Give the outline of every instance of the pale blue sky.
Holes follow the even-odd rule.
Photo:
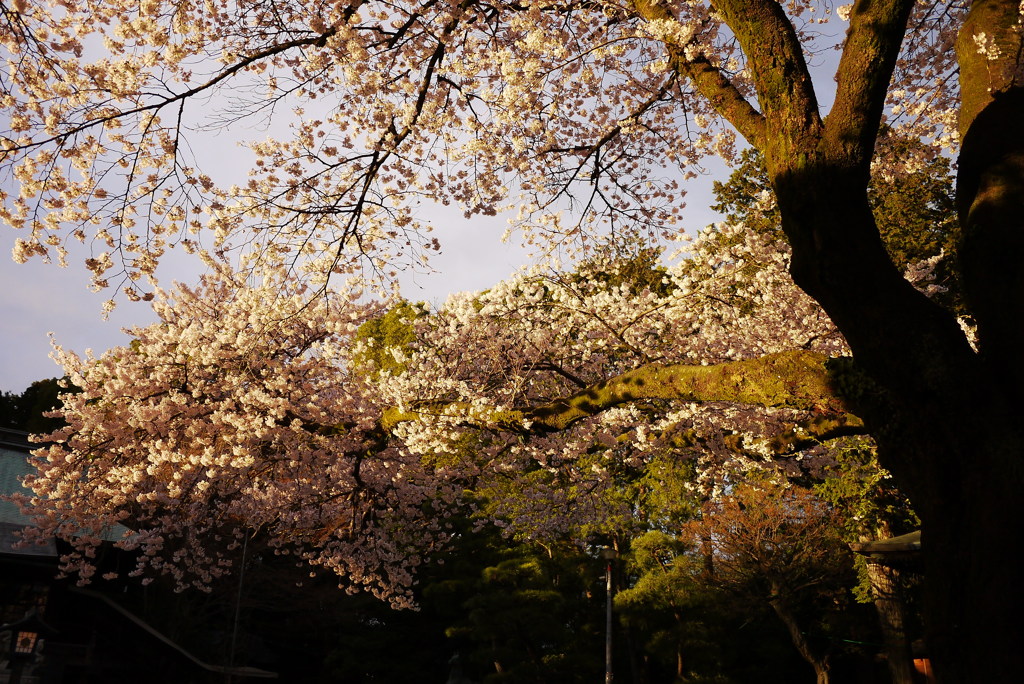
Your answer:
[[[123,296],[116,297],[118,307],[105,322],[101,316],[103,302],[115,294],[110,291],[95,293],[88,290],[89,274],[80,262],[62,268],[34,259],[25,264],[15,264],[9,255],[18,234],[5,227],[0,230],[0,332],[3,342],[0,358],[0,390],[20,392],[34,380],[63,375],[61,370],[48,356],[51,350],[48,335],[52,331],[60,344],[79,353],[91,348],[98,354],[112,346],[124,344],[129,338],[120,332],[123,327],[149,323],[155,319],[147,303],[132,303]],[[432,258],[436,273],[406,273],[402,280],[402,293],[411,299],[441,304],[450,292],[483,289],[510,275],[526,260],[525,251],[515,245],[502,245],[499,240],[506,224],[500,220],[470,222],[463,220],[436,228],[437,235],[449,246],[445,252]],[[159,274],[164,285],[169,286],[171,280],[193,281],[199,271],[185,259],[177,257],[162,265]]]

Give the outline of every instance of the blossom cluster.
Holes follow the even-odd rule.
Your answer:
[[[517,531],[529,529],[532,534],[572,534],[641,519],[636,502],[618,494],[625,469],[639,475],[657,458],[694,465],[694,487],[712,489],[731,472],[758,467],[792,475],[814,467],[821,450],[793,454],[781,463],[769,447],[770,438],[808,417],[807,411],[719,402],[639,402],[605,411],[553,434],[524,424],[521,432],[499,424],[503,415],[570,396],[647,363],[703,365],[757,358],[784,350],[805,349],[836,357],[848,353],[844,340],[820,307],[796,287],[788,273],[788,249],[785,244],[734,225],[711,226],[692,243],[686,259],[667,269],[643,256],[586,262],[570,273],[532,268],[483,292],[453,295],[438,312],[415,319],[416,341],[401,350],[404,369],[385,380],[393,402],[405,408],[423,407],[418,420],[404,422],[395,429],[409,445],[425,453],[471,443],[478,488],[496,487],[492,512]]]
[[[422,202],[460,205],[467,215],[491,215],[513,207],[528,240],[545,249],[572,248],[595,232],[655,235],[676,232],[686,181],[705,155],[735,157],[738,141],[711,101],[682,81],[678,58],[717,71],[742,98],[757,99],[752,77],[735,36],[709,1],[664,3],[672,18],[642,18],[635,7],[614,2],[553,2],[534,0],[510,4],[358,0],[296,2],[147,0],[143,3],[91,0],[74,5],[55,1],[5,6],[0,75],[0,220],[22,231],[14,257],[68,259],[70,241],[86,243],[95,287],[119,285],[133,298],[151,295],[157,265],[171,246],[216,251],[263,245],[269,259],[290,263],[330,252],[327,271],[357,272],[368,267],[386,275],[428,256],[439,245],[421,216]],[[950,47],[965,3],[918,3],[888,108],[889,124],[946,147],[956,138],[952,111],[957,96]],[[290,132],[248,139],[236,165],[249,172],[213,177],[204,167],[202,132],[257,128],[286,116]],[[808,55],[836,47],[835,31],[821,26],[851,16],[810,0],[781,3]]]
[[[355,331],[381,307],[359,301],[359,292],[317,298],[303,286],[268,278],[257,286],[223,268],[195,288],[180,286],[172,293],[159,292],[154,306],[161,319],[151,326],[132,330],[133,342],[94,358],[81,358],[56,346],[56,356],[64,366],[73,389],[62,396],[66,427],[49,436],[33,461],[38,472],[25,482],[36,494],[23,502],[36,518],[28,540],[54,535],[70,541],[72,551],[62,558],[63,569],[87,579],[92,575],[95,545],[122,530],[117,546],[137,553],[136,575],[152,569],[171,574],[181,586],[205,586],[231,568],[241,539],[247,534],[277,550],[338,572],[351,587],[371,590],[400,602],[411,582],[410,569],[444,534],[444,515],[423,519],[423,506],[453,498],[453,486],[379,432],[378,419],[383,408],[374,384],[352,371]]]
[[[401,604],[408,601],[416,566],[443,546],[451,530],[448,517],[469,511],[517,535],[585,540],[663,523],[688,495],[711,496],[738,476],[754,471],[774,477],[819,476],[831,460],[827,445],[810,440],[781,452],[776,441],[816,417],[816,410],[724,400],[652,400],[621,403],[560,428],[533,424],[531,410],[599,390],[602,382],[649,365],[711,366],[800,349],[831,357],[849,354],[844,339],[820,307],[796,286],[788,273],[789,249],[776,233],[720,223],[703,231],[676,263],[665,266],[644,246],[579,262],[573,270],[533,267],[482,292],[454,294],[438,311],[400,301],[373,302],[354,281],[342,292],[292,270],[230,267],[217,261],[199,286],[158,292],[153,304],[160,322],[132,330],[133,342],[95,358],[55,349],[74,389],[62,396],[66,427],[49,436],[34,460],[39,473],[26,481],[36,495],[21,502],[36,518],[28,540],[56,535],[71,543],[62,568],[89,579],[96,545],[120,528],[119,547],[137,552],[136,575],[155,570],[172,574],[182,586],[205,586],[232,567],[233,553],[245,536],[336,573],[349,588],[364,588]],[[927,290],[932,261],[909,273]]]
[[[534,268],[482,292],[454,296],[436,312],[406,306],[408,335],[367,334],[389,309],[365,298],[357,283],[345,291],[311,287],[290,271],[234,269],[215,263],[200,285],[155,293],[156,324],[131,330],[132,344],[86,359],[55,346],[71,384],[58,413],[66,422],[35,455],[36,474],[26,482],[36,495],[21,502],[36,518],[27,541],[57,535],[71,544],[62,568],[88,580],[94,571],[94,547],[113,534],[119,547],[137,552],[134,573],[169,572],[181,586],[204,586],[231,569],[238,544],[248,534],[280,552],[333,570],[348,587],[368,589],[399,603],[407,600],[415,567],[448,537],[447,517],[468,503],[517,534],[585,536],[656,515],[623,490],[623,482],[694,464],[709,484],[727,468],[775,467],[764,436],[799,419],[802,412],[713,402],[621,405],[559,432],[540,431],[500,416],[558,399],[648,362],[710,365],[800,347],[837,355],[846,349],[841,338],[817,306],[788,278],[785,246],[732,225],[710,228],[691,245],[689,257],[666,269],[649,255],[590,260],[569,273]],[[394,409],[414,417],[388,421]]]

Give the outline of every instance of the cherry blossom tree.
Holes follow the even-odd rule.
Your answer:
[[[525,421],[535,429],[588,429],[582,416],[627,414],[637,400],[678,396],[855,413],[878,441],[882,461],[909,494],[924,523],[930,646],[942,681],[1003,681],[1022,669],[1019,620],[1024,594],[1003,552],[1022,540],[1019,405],[1022,277],[1020,269],[1023,123],[1021,6],[1017,0],[859,2],[835,10],[825,3],[722,0],[711,2],[372,2],[101,2],[36,4],[1,2],[4,61],[0,83],[3,220],[22,231],[14,256],[67,259],[69,239],[88,243],[95,284],[123,286],[129,297],[152,297],[154,267],[169,247],[226,252],[248,244],[268,268],[316,265],[322,274],[387,269],[436,246],[415,210],[421,198],[462,205],[469,215],[492,214],[512,203],[527,234],[541,245],[570,247],[597,230],[619,236],[675,230],[685,175],[707,153],[732,157],[743,142],[761,151],[792,254],[790,269],[797,284],[827,312],[849,346],[854,363],[825,369],[825,354],[787,352],[733,362],[723,348],[719,370],[656,366],[580,384],[581,394],[488,418],[498,428]],[[978,327],[973,347],[954,315],[914,288],[886,255],[867,195],[871,173],[914,172],[922,160],[890,154],[878,132],[882,123],[959,156],[957,201],[964,238],[957,251],[967,309]],[[188,129],[277,116],[291,111],[291,137],[250,141],[254,161],[248,182],[228,188],[198,168],[188,143]],[[415,447],[418,424],[399,401],[384,422]],[[836,72],[820,76],[809,64],[838,46]],[[235,93],[230,106],[212,117],[203,104],[222,93]],[[482,396],[463,403],[459,411],[479,422],[486,411]],[[826,115],[819,97],[834,74],[835,95]],[[384,399],[396,399],[412,385],[401,385]],[[445,376],[451,388],[469,379]]]
[[[157,324],[133,330],[133,343],[86,360],[55,347],[76,392],[65,395],[59,413],[67,422],[36,461],[33,537],[64,537],[76,550],[63,560],[65,570],[90,578],[92,550],[117,522],[131,529],[117,543],[140,552],[137,574],[149,567],[173,574],[181,585],[204,586],[231,566],[226,554],[248,530],[275,548],[332,569],[348,582],[404,601],[418,560],[448,536],[443,518],[461,507],[460,488],[471,487],[483,513],[525,536],[586,541],[597,535],[628,536],[648,525],[667,525],[673,503],[666,500],[668,480],[686,483],[678,468],[691,470],[710,490],[738,468],[800,474],[820,468],[821,441],[865,428],[857,417],[828,413],[829,395],[814,362],[845,349],[841,338],[819,308],[787,276],[786,246],[754,233],[721,227],[693,243],[693,256],[670,270],[619,260],[595,260],[568,273],[532,271],[474,295],[455,296],[437,313],[412,305],[359,304],[359,290],[309,301],[307,285],[270,276],[257,284],[218,263],[200,286],[156,293]],[[736,373],[763,355],[774,355],[785,368],[807,360],[816,393],[780,392],[771,378],[749,379],[747,391],[763,398],[775,391],[775,408],[727,403],[737,386]],[[600,379],[617,373],[643,383],[649,374],[677,373],[679,379],[640,387],[581,407]],[[801,321],[800,328],[781,325],[782,314]]]
[[[351,589],[365,588],[400,605],[408,602],[411,572],[446,534],[445,519],[459,490],[458,482],[389,443],[379,426],[382,399],[369,377],[352,373],[353,338],[360,325],[380,311],[379,305],[357,303],[358,293],[310,302],[300,285],[269,280],[256,287],[221,269],[196,288],[179,286],[172,296],[160,291],[155,307],[161,322],[135,331],[131,346],[111,350],[98,358],[81,358],[56,346],[56,351],[77,391],[64,394],[61,413],[68,425],[49,436],[53,443],[35,456],[37,472],[25,482],[37,493],[30,506],[38,526],[26,530],[27,541],[55,535],[67,540],[73,549],[61,558],[62,569],[89,580],[100,539],[115,539],[120,547],[137,553],[136,576],[151,568],[173,575],[180,587],[205,586],[231,569],[231,552],[248,536],[302,562],[325,567],[344,577]]]

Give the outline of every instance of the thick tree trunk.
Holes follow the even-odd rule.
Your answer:
[[[1022,422],[1015,413],[1024,376],[1019,350],[1024,343],[1024,270],[1017,264],[1024,249],[1024,94],[1012,85],[982,105],[964,140],[958,194],[966,241],[960,251],[965,289],[979,324],[980,354],[970,348],[953,315],[914,290],[888,260],[867,200],[868,167],[863,160],[847,153],[840,138],[823,137],[801,155],[768,155],[767,160],[787,235],[794,249],[792,270],[795,281],[822,305],[849,342],[861,377],[844,378],[839,389],[879,442],[881,461],[896,477],[922,517],[929,644],[940,682],[996,682],[1017,679],[1024,670],[1024,650],[1012,645],[1021,641],[1022,589],[1003,552],[1024,542],[1020,491],[1024,483],[1021,464]],[[828,123],[840,131],[847,127],[832,114]],[[979,5],[1005,4],[1006,0],[987,0]]]
[[[1019,264],[1024,247],[1024,49],[1019,0],[974,0],[959,42],[963,140],[958,195],[965,240],[960,252],[965,293],[979,325],[980,352],[972,350],[953,315],[914,290],[888,260],[866,198],[870,164],[888,89],[912,7],[912,0],[876,0],[855,2],[837,76],[836,98],[827,119],[821,119],[796,30],[779,5],[767,0],[716,0],[715,7],[740,43],[756,87],[758,108],[752,106],[725,76],[678,46],[668,49],[676,67],[748,141],[764,153],[786,233],[793,248],[792,273],[797,283],[823,306],[851,346],[859,374],[837,379],[838,390],[875,435],[882,464],[894,474],[922,517],[926,607],[931,655],[940,682],[1018,682],[1024,674],[1023,584],[1007,552],[1024,544],[1024,469],[1021,465],[1024,428],[1018,414],[1024,375],[1024,271]],[[649,20],[669,18],[662,3],[639,2],[636,11]],[[994,42],[994,51],[979,52],[981,38]]]
[[[926,615],[928,626],[928,648],[940,682],[1017,682],[1024,671],[1024,655],[1020,646],[1024,637],[1021,622],[1024,597],[1019,570],[1009,550],[1019,548],[1024,540],[1022,525],[1024,511],[1020,501],[1021,477],[1019,458],[1022,434],[1005,424],[991,429],[1007,440],[1001,446],[997,435],[984,435],[975,453],[963,452],[970,463],[963,473],[964,481],[962,499],[935,515],[921,537],[926,563]]]
[[[1024,482],[1019,458],[1024,440],[1014,411],[1016,391],[1011,391],[1004,378],[1015,373],[1020,360],[1004,358],[1000,365],[972,352],[952,315],[909,288],[886,258],[863,194],[847,173],[823,162],[799,184],[796,175],[781,174],[776,182],[783,215],[794,244],[794,278],[825,307],[849,342],[862,377],[842,379],[841,391],[879,442],[880,460],[896,477],[922,517],[928,643],[940,682],[1015,682],[1024,670],[1021,622],[1022,588],[1004,550],[1024,543],[1020,490]],[[1020,307],[1005,314],[1018,320]]]
[[[959,163],[957,202],[964,238],[958,253],[966,299],[978,326],[980,367],[977,371],[987,395],[962,420],[960,500],[934,511],[933,522],[922,538],[928,573],[929,650],[940,682],[1019,682],[1024,672],[1022,615],[1024,596],[1019,570],[1010,553],[1024,544],[1024,504],[1020,493],[1024,483],[1024,433],[1019,408],[1024,371],[1020,350],[1024,342],[1024,271],[1019,264],[1024,250],[1024,37],[1018,0],[975,0],[957,41],[962,97],[960,127],[963,141]],[[995,49],[980,51],[978,40],[982,34]]]

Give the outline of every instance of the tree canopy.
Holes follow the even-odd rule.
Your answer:
[[[138,397],[116,351],[94,364],[67,359],[84,391],[69,413],[95,417],[62,433],[36,484],[56,507],[71,481],[96,474],[95,495],[126,503],[114,517],[178,525],[157,512],[159,501],[190,513],[221,511],[202,532],[249,525],[231,500],[264,496],[274,516],[256,523],[361,581],[390,587],[389,563],[409,553],[392,518],[358,505],[366,496],[411,513],[477,471],[446,480],[432,477],[468,450],[484,459],[479,473],[556,471],[565,454],[614,454],[624,434],[642,447],[657,438],[716,454],[791,451],[828,433],[867,429],[921,517],[929,568],[926,605],[936,670],[943,681],[1002,681],[1022,668],[1018,624],[1024,593],[999,550],[1024,538],[1017,397],[1024,378],[1021,269],[1024,137],[1021,7],[1013,0],[963,2],[859,1],[849,6],[764,0],[685,2],[220,2],[37,4],[2,3],[2,219],[21,231],[14,258],[69,258],[69,241],[87,242],[94,285],[162,301],[165,328],[151,328],[123,365],[153,373],[151,394]],[[708,154],[734,160],[745,144],[763,155],[768,185],[756,200],[777,208],[786,243],[734,223],[708,259],[675,273],[672,291],[631,291],[629,307],[580,280],[522,277],[478,297],[458,298],[417,326],[417,346],[391,352],[398,365],[368,382],[351,367],[351,335],[372,315],[356,296],[358,273],[392,271],[438,245],[417,212],[422,200],[459,204],[470,217],[513,207],[529,239],[554,250],[677,232],[686,176]],[[944,172],[941,157],[958,153],[957,213],[963,237],[954,248],[963,305],[942,306],[903,272],[875,212],[898,217],[876,194],[888,179]],[[203,156],[189,145],[190,129],[277,119],[290,112],[290,134],[251,141],[249,180],[228,186],[199,167]],[[167,417],[152,443],[155,462],[128,475],[144,450],[122,432],[85,439],[120,402]],[[202,288],[165,295],[152,280],[157,263],[173,245],[202,254],[216,271]],[[937,214],[899,218],[908,255],[946,234],[943,202],[924,185]],[[538,475],[535,486],[566,497],[594,488],[603,466],[594,462],[569,484]],[[328,506],[315,520],[272,494],[301,484]],[[670,399],[707,400],[699,413],[672,406],[653,424],[642,406]],[[264,491],[240,491],[218,474],[249,466]],[[173,478],[166,444],[183,446],[194,479]],[[302,325],[304,312],[341,315],[327,336]],[[170,541],[156,533],[136,539],[161,566]],[[722,369],[711,381],[696,371],[678,388],[684,365]],[[833,73],[809,65],[836,47],[840,55]],[[303,540],[339,545],[339,553],[320,558]],[[213,115],[202,104],[222,93],[230,104]],[[822,83],[834,76],[835,94],[825,112]],[[340,362],[319,381],[319,359],[332,357]],[[47,469],[66,463],[70,477],[47,479]],[[415,547],[445,527],[416,529]],[[964,333],[958,313],[977,325],[976,338]],[[775,276],[785,266],[803,293]],[[254,410],[264,423],[247,442]],[[259,332],[278,356],[253,344]],[[853,362],[825,362],[848,349]],[[186,542],[181,559],[201,549]]]

